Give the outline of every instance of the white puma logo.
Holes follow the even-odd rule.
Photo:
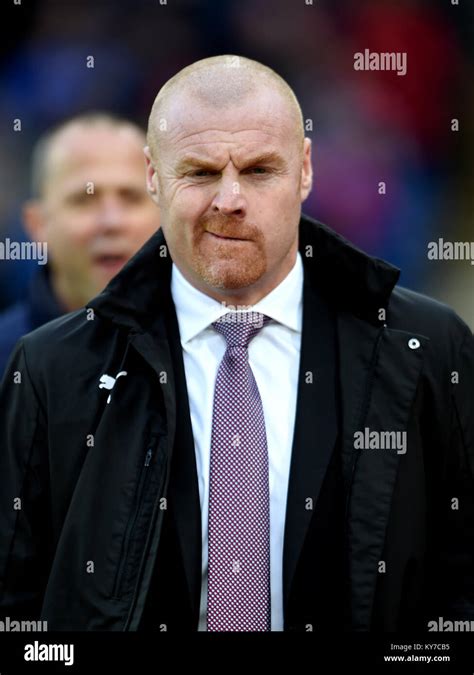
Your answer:
[[[99,388],[100,389],[104,388],[108,390],[112,390],[115,384],[117,379],[122,376],[126,376],[128,372],[124,371],[120,371],[115,378],[106,374],[104,374],[100,377],[100,381]],[[111,395],[110,393],[107,399],[107,404],[109,404],[111,400]]]

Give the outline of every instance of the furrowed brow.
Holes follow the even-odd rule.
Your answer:
[[[177,171],[181,172],[191,168],[196,168],[208,170],[216,170],[216,164],[210,160],[202,159],[197,157],[191,156],[183,157],[178,163],[176,167]]]
[[[242,164],[243,168],[247,168],[260,165],[272,165],[278,168],[283,166],[285,163],[283,158],[276,152],[265,152],[243,160]],[[176,168],[177,171],[182,172],[191,169],[199,168],[205,170],[213,171],[217,170],[217,165],[213,161],[193,156],[184,156],[179,162]]]
[[[276,152],[265,152],[258,155],[249,158],[244,161],[244,165],[247,167],[262,165],[270,165],[282,166],[284,162],[283,158]]]

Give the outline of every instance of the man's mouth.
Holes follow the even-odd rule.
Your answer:
[[[113,276],[119,272],[127,261],[128,257],[123,254],[114,254],[104,253],[106,254],[95,255],[93,258],[93,263],[96,268],[98,268],[105,273]]]
[[[249,241],[246,239],[238,237],[219,234],[208,231],[207,232],[207,233],[220,240],[229,241]]]

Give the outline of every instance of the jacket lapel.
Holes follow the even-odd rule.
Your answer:
[[[169,340],[175,375],[175,397],[179,416],[175,438],[169,496],[171,512],[181,551],[188,589],[193,623],[198,626],[200,601],[202,554],[201,512],[198,483],[195,450],[180,337],[178,324],[174,307],[170,305],[167,320]]]
[[[334,447],[337,433],[337,409],[335,355],[335,321],[327,305],[322,299],[315,285],[311,283],[306,268],[303,292],[303,317],[301,350],[297,397],[296,416],[288,490],[283,559],[283,584],[284,612],[287,606],[295,571],[311,518],[313,514],[330,457]]]
[[[199,609],[201,566],[201,535],[200,506],[195,455],[180,338],[174,306],[169,298],[162,297],[163,314],[153,328],[152,333],[135,334],[132,338],[132,344],[155,371],[160,378],[166,373],[167,381],[161,388],[164,396],[168,426],[168,481],[166,493],[171,516],[175,525],[178,541],[180,546],[189,594],[191,612],[197,625]],[[149,574],[152,578],[154,556],[150,555]],[[156,544],[159,538],[155,537]]]
[[[415,395],[423,359],[423,349],[428,341],[426,337],[375,326],[343,313],[339,318],[339,338],[342,406],[342,459],[347,498],[346,511],[346,532],[349,560],[351,629],[369,631],[379,563],[382,559],[385,535],[398,466],[403,456],[397,449],[354,449],[354,432],[373,431],[402,432],[407,430],[410,412]],[[413,349],[409,345],[410,339],[416,339],[419,346]]]
[[[146,361],[156,373],[157,381],[161,383],[163,373],[167,374],[167,384],[161,384],[161,391],[163,396],[166,413],[167,439],[167,459],[166,474],[164,486],[164,494],[167,494],[170,475],[170,469],[176,425],[176,411],[175,398],[173,393],[174,385],[174,376],[169,347],[163,333],[163,320],[158,321],[158,333],[153,337],[148,333],[137,333],[133,330],[130,335],[130,343],[135,349]],[[163,512],[156,512],[155,504],[155,514],[153,518],[151,544],[147,558],[144,560],[143,573],[140,580],[140,588],[149,589],[154,569],[163,520]],[[133,631],[138,630],[140,619],[144,609],[146,598],[146,593],[136,592],[137,606],[130,609],[125,630]]]

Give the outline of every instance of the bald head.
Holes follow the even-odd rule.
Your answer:
[[[99,137],[102,131],[112,139],[122,137],[129,140],[130,144],[141,150],[146,137],[143,129],[128,119],[116,116],[107,112],[92,112],[75,116],[61,123],[44,134],[38,141],[33,151],[31,179],[32,193],[35,198],[43,198],[47,187],[54,187],[54,179],[58,171],[62,170],[62,161],[72,155],[74,144],[80,148],[84,145],[84,139]]]
[[[256,61],[243,57],[231,55],[221,55],[200,60],[181,70],[162,87],[155,100],[149,118],[147,141],[152,156],[158,157],[158,151],[169,137],[168,131],[173,122],[174,111],[184,107],[193,116],[193,100],[202,106],[207,106],[213,110],[225,110],[242,106],[259,95],[265,99],[270,115],[273,101],[277,98],[281,99],[297,144],[302,148],[304,136],[303,116],[299,103],[291,87],[272,69]]]
[[[173,262],[190,284],[220,302],[252,305],[280,283],[294,266],[298,247],[298,230],[302,204],[312,187],[311,139],[305,137],[301,110],[293,91],[283,79],[269,68],[257,62],[237,56],[219,56],[197,62],[182,70],[164,85],[157,96],[151,112],[145,151],[148,192],[160,209],[162,228]]]
[[[33,163],[33,185],[34,197],[24,205],[23,214],[24,225],[33,241],[48,241],[50,280],[56,296],[66,310],[78,309],[102,289],[159,226],[159,212],[147,193],[145,165],[143,154],[145,136],[141,129],[127,120],[104,113],[88,113],[66,121],[42,137],[35,149]]]

